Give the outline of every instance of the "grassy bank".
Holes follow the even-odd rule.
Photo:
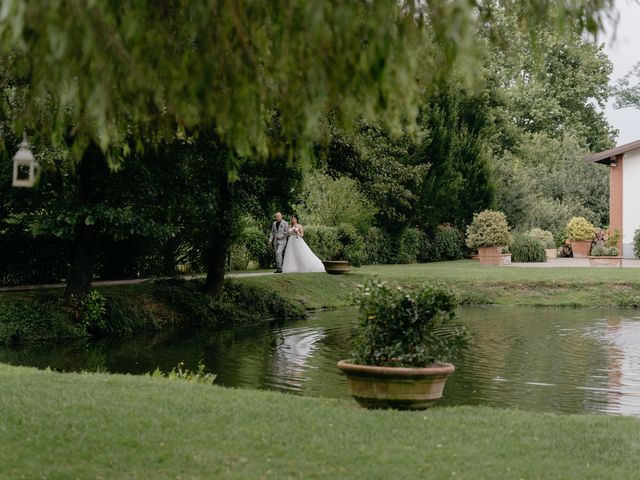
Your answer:
[[[408,287],[417,286],[424,283],[440,283],[449,286],[457,295],[462,304],[529,305],[534,306],[601,307],[640,308],[640,269],[600,268],[539,268],[491,267],[481,266],[477,261],[463,260],[463,261],[422,264],[366,266],[355,270],[352,274],[336,277],[320,274],[294,275],[283,275],[275,277],[253,277],[242,279],[245,283],[268,286],[280,294],[308,308],[339,307],[352,304],[351,295],[365,278],[374,275],[383,280]]]
[[[298,397],[279,393],[230,389],[158,378],[97,374],[64,374],[0,365],[0,416],[0,478],[241,478],[420,478],[499,479],[503,478],[636,479],[640,468],[640,424],[636,418],[593,416],[562,416],[480,408],[435,408],[426,412],[365,411],[348,402]]]
[[[202,293],[201,281],[158,281],[143,284],[97,287],[79,311],[68,309],[64,304],[61,289],[45,291],[7,292],[0,294],[0,345],[60,341],[86,337],[123,336],[136,332],[200,326],[219,328],[252,323],[260,319],[271,317],[304,317],[304,308],[298,303],[293,303],[267,286],[254,285],[231,281],[226,283],[221,298],[214,301],[211,296]]]
[[[362,267],[347,275],[337,276],[322,274],[288,274],[238,278],[227,283],[225,294],[219,302],[213,302],[210,297],[200,292],[200,281],[180,282],[163,281],[134,285],[100,287],[96,289],[105,300],[105,313],[100,321],[71,318],[61,302],[62,289],[43,292],[0,292],[0,344],[61,340],[89,335],[123,336],[136,331],[205,325],[215,328],[254,322],[266,317],[301,316],[305,309],[336,308],[351,305],[357,286],[367,278],[374,276],[391,283],[411,288],[426,283],[439,283],[449,286],[463,304],[490,304],[507,305],[640,308],[640,269],[599,268],[524,268],[486,267],[473,260],[424,264],[371,266]]]

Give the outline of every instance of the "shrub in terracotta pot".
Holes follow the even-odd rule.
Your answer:
[[[565,232],[566,238],[570,241],[574,258],[584,258],[588,257],[591,249],[591,243],[595,236],[595,228],[593,224],[583,217],[573,217],[567,224]]]
[[[448,362],[468,345],[469,333],[463,326],[451,325],[454,319],[457,302],[453,294],[443,288],[424,287],[417,291],[410,292],[400,288],[391,288],[385,283],[369,280],[361,289],[357,298],[360,330],[353,338],[351,359],[338,362],[338,366],[346,376],[350,393],[359,404],[368,408],[424,409],[441,398],[446,377],[454,372],[454,366]]]
[[[478,250],[480,263],[486,265],[500,265],[508,263],[510,259],[509,254],[502,254],[503,249],[509,242],[509,227],[506,217],[503,212],[488,210],[474,214],[473,221],[467,228],[466,244],[469,248]]]
[[[542,245],[545,251],[546,259],[549,260],[557,258],[557,250],[555,240],[553,236],[552,232],[539,228],[534,228],[525,233],[529,236],[539,241]]]
[[[621,257],[619,257],[619,251],[617,247],[604,245],[597,245],[592,248],[589,260],[591,266],[602,266],[621,267]]]

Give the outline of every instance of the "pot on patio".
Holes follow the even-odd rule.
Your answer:
[[[507,265],[511,263],[511,254],[503,254],[504,245],[498,245],[500,246],[484,247],[478,247],[478,253],[481,266],[482,265]]]
[[[558,253],[556,248],[544,248],[547,260],[550,260],[557,259],[557,253]]]
[[[571,246],[574,259],[575,258],[588,258],[591,250],[592,242],[591,240],[571,240]]]
[[[455,371],[455,367],[448,363],[439,363],[430,367],[416,368],[375,366],[354,364],[342,359],[338,364],[338,368],[344,373],[347,378],[349,392],[362,407],[370,408],[424,409],[438,401],[441,397],[447,377]]]
[[[622,257],[618,256],[589,256],[589,262],[590,266],[595,267],[621,267]]]
[[[327,273],[332,274],[342,274],[347,273],[351,271],[351,266],[350,262],[343,260],[323,260],[322,262],[324,266]]]

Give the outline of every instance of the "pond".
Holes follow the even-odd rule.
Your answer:
[[[456,364],[456,373],[448,380],[440,406],[463,405],[483,405],[562,413],[595,413],[640,415],[640,317],[632,311],[510,307],[461,307],[458,312],[460,320],[472,331],[474,338],[471,348]],[[9,349],[0,349],[0,362],[69,371],[90,370],[140,374],[159,368],[167,372],[181,361],[193,369],[201,359],[209,370],[217,374],[216,384],[235,387],[280,390],[302,395],[347,398],[346,381],[335,366],[337,360],[345,358],[349,349],[348,340],[355,327],[356,309],[316,312],[308,321],[271,321],[245,328],[218,332],[198,331],[142,335],[117,341],[82,342],[68,345]]]

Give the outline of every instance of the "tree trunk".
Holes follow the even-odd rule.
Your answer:
[[[101,227],[98,221],[89,221],[82,215],[77,221],[75,228],[74,251],[70,270],[64,295],[65,303],[76,309],[89,292],[98,254],[98,245]],[[104,201],[105,187],[108,180],[109,170],[103,153],[96,144],[91,143],[85,152],[77,168],[77,192],[79,204],[89,206],[94,206]]]
[[[205,258],[207,271],[207,276],[205,282],[205,291],[211,294],[215,299],[221,295],[223,287],[226,261],[230,248],[233,229],[232,222],[232,209],[233,205],[232,198],[232,194],[226,171],[220,172],[218,214],[209,237],[208,250],[207,254]]]
[[[86,225],[83,218],[77,223],[75,231],[75,251],[64,295],[66,304],[73,307],[78,307],[87,294],[89,293],[98,251],[98,243],[100,231],[100,227],[96,224],[92,225]]]

